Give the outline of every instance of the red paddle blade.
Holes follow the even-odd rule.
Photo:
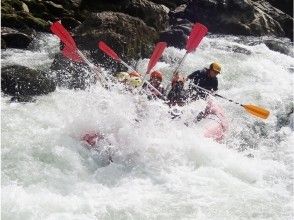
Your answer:
[[[188,53],[191,52],[196,49],[203,38],[206,34],[207,34],[208,30],[205,26],[199,23],[195,23],[193,26],[192,30],[187,41],[186,48],[186,49]]]
[[[66,45],[65,46],[62,51],[62,54],[66,57],[72,60],[73,61],[77,62],[81,62],[83,61],[81,57],[78,54],[76,50],[72,50],[72,48],[71,48]]]
[[[107,45],[103,41],[99,41],[98,45],[99,49],[100,49],[109,56],[113,58],[115,60],[120,62],[121,61],[117,54]]]
[[[167,43],[165,42],[160,42],[158,43],[157,43],[155,47],[149,62],[148,65],[147,71],[146,74],[148,74],[153,67],[154,67],[161,56],[163,52],[167,45]]]
[[[56,35],[57,35],[62,42],[66,45],[73,50],[75,50],[77,49],[76,44],[72,37],[69,33],[63,26],[62,24],[57,21],[58,22],[54,22],[50,27],[51,31]]]

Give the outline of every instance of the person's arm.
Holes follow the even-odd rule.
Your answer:
[[[190,80],[194,78],[199,74],[199,70],[198,70],[194,72],[189,75],[188,75],[187,79],[191,79]]]

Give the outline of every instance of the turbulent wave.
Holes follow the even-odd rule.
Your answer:
[[[223,107],[230,123],[230,128],[222,144],[203,137],[201,127],[197,125],[187,127],[183,123],[192,119],[205,105],[201,103],[194,103],[186,107],[182,119],[172,120],[167,106],[161,102],[147,101],[145,97],[124,92],[117,85],[111,90],[105,90],[98,85],[93,85],[85,91],[58,89],[53,93],[39,98],[33,103],[10,103],[8,97],[2,95],[1,137],[2,151],[2,219],[211,219],[293,219],[293,148],[294,144],[293,127],[293,57],[269,49],[260,38],[245,38],[230,36],[213,36],[206,37],[198,50],[188,56],[181,71],[186,74],[208,65],[212,61],[222,62],[223,70],[219,78],[219,94],[242,103],[251,103],[265,107],[271,111],[269,119],[264,121],[247,114],[244,109],[220,99],[214,100]],[[2,66],[15,63],[35,68],[47,69],[53,60],[52,51],[58,51],[58,43],[54,37],[42,36],[36,43],[33,51],[7,50],[2,53]],[[164,82],[167,86],[173,69],[185,51],[169,47],[165,52],[163,60],[155,67],[164,72],[166,77]],[[81,135],[94,130],[103,133],[107,140],[100,143],[100,152],[88,150],[80,139]],[[136,63],[139,71],[144,72],[147,66],[148,60],[144,59]],[[108,163],[108,155],[112,156],[113,163]],[[285,40],[281,39],[285,46],[289,43]]]

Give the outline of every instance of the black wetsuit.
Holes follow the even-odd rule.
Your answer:
[[[218,79],[215,77],[210,77],[208,73],[209,70],[205,68],[206,69],[196,71],[189,75],[188,78],[189,79],[191,80],[189,87],[189,93],[192,100],[195,100],[199,98],[205,99],[207,97],[207,93],[206,93],[202,90],[194,86],[195,85],[197,85],[205,89],[212,91],[217,91],[218,89]]]
[[[183,89],[183,87],[174,86],[170,91],[167,96],[167,97],[169,101],[169,105],[172,106],[176,105],[181,106],[185,105],[188,97],[188,93],[187,91]]]

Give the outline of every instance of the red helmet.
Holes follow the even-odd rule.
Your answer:
[[[150,78],[155,78],[160,80],[161,82],[163,79],[163,77],[161,72],[157,71],[153,71],[150,75]]]

